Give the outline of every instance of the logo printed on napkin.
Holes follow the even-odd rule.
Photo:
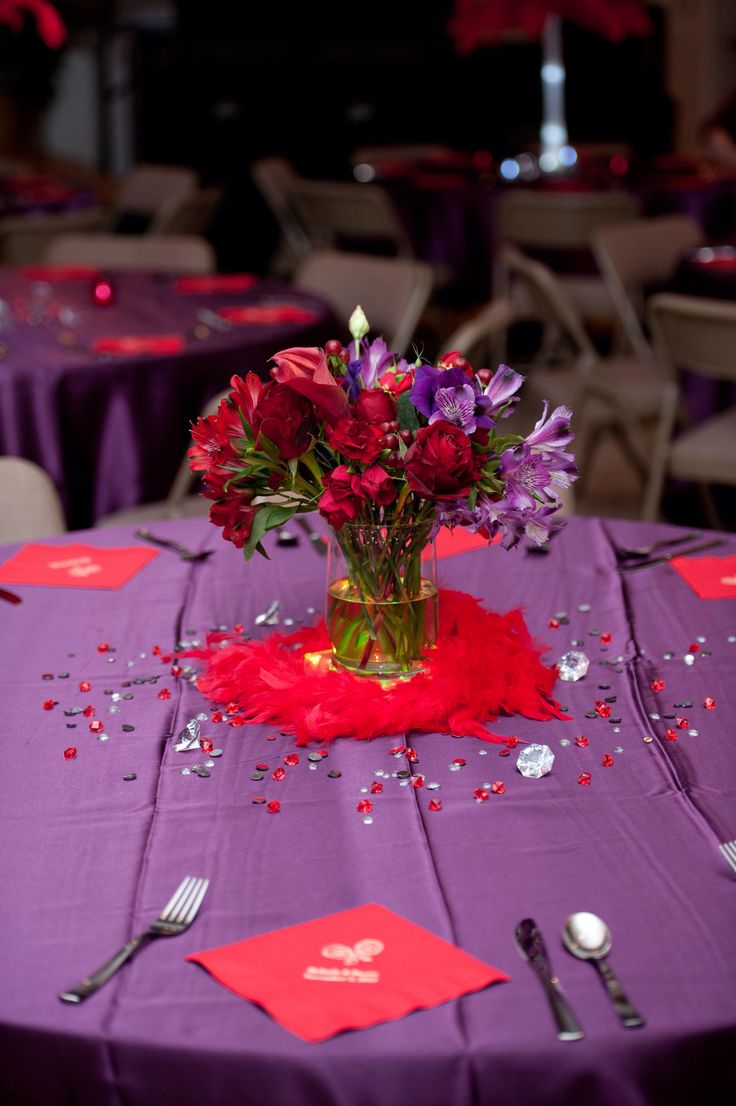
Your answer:
[[[318,317],[316,311],[290,303],[261,305],[257,304],[219,308],[217,312],[221,317],[236,325],[272,325],[278,323],[293,323],[308,322]]]
[[[690,557],[685,556],[671,559],[671,565],[699,596],[704,599],[719,598],[736,598],[736,555],[724,556]]]
[[[363,1028],[388,1020],[394,1020],[418,1009],[428,1008],[509,979],[507,975],[379,904],[369,904],[191,955],[186,958],[202,965],[214,978],[236,994],[264,1008],[284,1028],[308,1041],[321,1041],[344,1030]]]
[[[100,548],[84,544],[62,545],[28,543],[0,567],[0,582],[22,584],[107,589],[118,589],[159,553],[155,550],[139,547]]]

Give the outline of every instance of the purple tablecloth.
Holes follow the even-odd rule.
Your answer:
[[[174,752],[172,737],[205,707],[199,692],[151,653],[223,625],[246,624],[276,597],[283,617],[310,620],[322,603],[325,563],[310,547],[272,548],[272,559],[243,566],[240,553],[202,519],[157,526],[192,547],[212,547],[216,555],[193,565],[164,552],[118,592],[16,586],[23,605],[2,607],[3,758],[0,1037],[0,1101],[6,1106],[248,1106],[273,1102],[291,1106],[468,1106],[719,1106],[729,1100],[736,1076],[736,878],[717,846],[736,837],[736,750],[733,733],[736,608],[732,600],[700,600],[668,565],[624,576],[615,572],[612,542],[642,544],[665,528],[573,518],[544,558],[487,549],[440,561],[442,583],[469,591],[499,610],[523,603],[531,631],[551,645],[550,662],[580,639],[593,662],[584,681],[557,686],[575,721],[540,723],[506,717],[497,730],[550,745],[557,759],[550,777],[525,779],[495,745],[441,735],[413,735],[421,772],[439,791],[403,787],[389,774],[368,826],[355,808],[379,769],[390,774],[406,765],[387,754],[405,735],[360,744],[339,740],[314,770],[304,753],[282,782],[249,779],[258,761],[277,767],[294,743],[266,728],[202,724],[223,752],[205,779],[181,770],[204,757]],[[184,955],[367,902],[378,902],[511,974],[511,982],[378,1026],[311,1045],[289,1034],[260,1009],[220,987]],[[212,887],[191,930],[147,948],[85,1005],[64,1007],[55,995],[93,969],[153,918],[185,873],[210,877]],[[592,965],[573,960],[561,947],[564,917],[582,909],[606,918],[614,936],[611,964],[648,1023],[634,1032],[621,1029]],[[537,918],[566,992],[587,1033],[579,1043],[559,1043],[539,983],[514,950],[512,929],[525,915]],[[84,717],[62,712],[93,703],[110,740],[99,742]],[[132,532],[122,527],[85,536],[105,547],[132,543]],[[612,719],[584,717],[598,699],[615,696]],[[498,778],[507,791],[476,803],[473,789]],[[664,739],[672,714],[689,717],[676,742]],[[277,816],[250,801],[259,792],[282,802]],[[570,620],[555,629],[547,621],[565,612]],[[654,676],[665,679],[664,692],[649,690]],[[700,647],[691,666],[683,660],[692,644]],[[76,745],[77,759],[64,761],[63,749]],[[589,787],[577,783],[581,771],[592,773]]]
[[[107,514],[165,497],[186,449],[190,421],[196,418],[207,400],[227,386],[232,375],[251,370],[266,376],[269,356],[288,345],[323,344],[334,321],[322,300],[289,287],[265,281],[242,293],[179,295],[173,288],[174,276],[121,272],[114,277],[118,301],[110,308],[92,305],[87,281],[57,283],[51,288],[55,304],[73,310],[78,317],[71,327],[60,322],[36,326],[11,321],[0,334],[7,352],[0,366],[0,454],[21,456],[40,464],[51,476],[63,499],[69,528],[85,526]],[[315,310],[313,322],[236,326],[226,332],[214,330],[203,340],[193,336],[199,312],[233,304],[258,303],[269,300],[287,301]],[[177,355],[117,356],[102,359],[90,350],[93,340],[102,336],[176,334],[186,337],[185,349]],[[0,298],[10,303],[29,296],[34,284],[12,269],[0,270]],[[59,338],[66,330],[78,343],[71,347],[60,344]]]

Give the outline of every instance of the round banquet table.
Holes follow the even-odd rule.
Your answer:
[[[21,270],[1,269],[0,297],[6,304],[0,338],[6,352],[0,364],[0,454],[21,456],[37,463],[49,473],[61,496],[70,529],[87,526],[105,515],[166,496],[188,444],[188,427],[209,399],[227,386],[232,375],[254,371],[267,376],[269,356],[291,345],[323,344],[334,321],[330,310],[321,299],[271,281],[259,281],[246,291],[179,294],[173,275],[131,272],[114,273],[115,303],[103,307],[92,304],[90,279],[40,281],[27,278]],[[226,307],[288,303],[311,311],[309,320],[234,325],[228,330],[202,326],[200,316]],[[176,335],[184,339],[183,348],[177,353],[96,354],[91,346],[100,337],[155,336]],[[32,326],[29,316],[46,320]]]
[[[257,637],[272,631],[253,620],[275,598],[282,618],[311,621],[322,604],[325,562],[305,539],[291,549],[266,538],[272,558],[243,565],[241,554],[202,518],[160,523],[160,533],[215,555],[194,564],[163,550],[118,591],[14,585],[23,603],[2,606],[3,761],[0,1100],[6,1106],[261,1106],[406,1106],[687,1106],[725,1103],[736,1078],[736,876],[717,846],[736,837],[736,768],[733,695],[736,640],[733,599],[700,599],[669,564],[625,575],[615,572],[614,544],[637,545],[677,530],[630,522],[572,518],[544,557],[486,547],[440,560],[440,580],[504,610],[523,604],[531,633],[550,645],[549,663],[580,639],[592,663],[585,679],[556,687],[574,720],[543,722],[503,717],[494,730],[549,745],[556,757],[550,776],[524,779],[498,745],[440,734],[411,734],[420,772],[440,790],[403,786],[391,773],[406,766],[388,753],[406,734],[359,743],[340,738],[313,771],[304,750],[282,780],[251,781],[255,763],[282,764],[294,741],[265,727],[202,723],[223,752],[205,779],[181,771],[193,758],[173,749],[175,735],[207,705],[194,685],[153,652],[240,622]],[[370,902],[380,903],[509,974],[512,980],[441,1005],[315,1044],[296,1037],[184,959],[187,954]],[[149,924],[186,872],[212,880],[200,914],[186,934],[151,945],[83,1005],[66,1007],[55,997]],[[596,912],[614,933],[611,963],[647,1025],[634,1031],[621,1028],[593,967],[566,954],[559,939],[565,917],[578,909]],[[558,1042],[539,982],[514,950],[513,927],[527,915],[537,919],[559,977],[587,1035],[577,1043]],[[131,529],[120,527],[57,539],[111,548],[135,544]],[[369,826],[355,807],[379,769],[387,773]],[[84,717],[63,713],[93,703],[110,739],[98,741]],[[498,778],[507,790],[478,803],[472,791]],[[612,718],[585,716],[603,698],[615,699]],[[281,800],[278,816],[251,801],[258,793]],[[664,738],[675,714],[689,716],[676,741]],[[736,554],[733,534],[716,553]],[[62,758],[70,743],[79,748],[75,760]],[[442,798],[442,810],[431,812],[431,795]]]

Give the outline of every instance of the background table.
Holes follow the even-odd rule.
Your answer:
[[[173,275],[118,272],[114,277],[117,299],[109,308],[92,305],[88,281],[68,281],[46,285],[58,304],[77,315],[72,326],[58,321],[36,327],[11,320],[0,335],[8,351],[0,364],[0,453],[25,457],[38,463],[51,475],[63,499],[69,528],[84,526],[109,513],[165,497],[186,448],[190,422],[199,415],[206,401],[227,386],[232,375],[254,371],[266,377],[270,355],[286,346],[323,343],[334,320],[324,301],[286,286],[263,281],[244,293],[177,294]],[[227,332],[212,330],[203,340],[193,336],[199,312],[229,305],[270,301],[294,303],[315,312],[310,322],[234,326]],[[90,351],[93,340],[106,335],[147,335],[180,333],[186,340],[181,354],[101,357]],[[18,270],[0,270],[0,297],[9,303],[30,296],[38,283],[25,279]],[[65,333],[71,336],[72,346],[61,345]]]
[[[668,565],[623,576],[615,572],[612,542],[637,545],[674,529],[573,517],[545,558],[487,548],[440,561],[442,582],[484,598],[492,608],[524,604],[531,631],[550,645],[550,663],[579,639],[593,662],[585,680],[557,686],[575,721],[536,722],[505,717],[497,731],[548,744],[557,756],[551,776],[525,780],[496,745],[442,735],[410,735],[424,779],[441,783],[440,791],[412,788],[389,776],[367,826],[356,806],[380,769],[391,774],[407,765],[388,754],[405,734],[360,744],[340,739],[313,771],[304,752],[282,781],[250,781],[256,762],[281,765],[294,742],[265,728],[202,723],[223,752],[206,779],[181,771],[204,756],[174,752],[172,737],[205,706],[197,690],[152,652],[241,621],[254,635],[253,616],[278,597],[283,616],[310,621],[322,606],[325,562],[305,541],[243,566],[240,553],[203,519],[161,523],[160,532],[217,553],[204,562],[189,564],[164,551],[118,592],[16,586],[23,605],[2,605],[2,932],[0,1010],[0,1100],[6,1106],[202,1106],[319,1105],[444,1106],[722,1106],[736,1077],[736,878],[717,846],[736,837],[733,677],[736,654],[736,607],[732,600],[701,601]],[[396,1021],[310,1045],[182,959],[186,954],[368,902],[379,902],[511,974],[512,981]],[[81,1007],[63,1006],[56,993],[96,967],[152,919],[187,872],[212,879],[201,914],[187,934],[151,946]],[[593,966],[571,959],[559,940],[565,916],[580,909],[600,914],[614,933],[611,964],[648,1023],[642,1030],[621,1029]],[[513,927],[525,916],[537,918],[566,991],[588,1035],[577,1043],[558,1043],[540,985],[513,946]],[[102,547],[132,544],[132,530],[119,528],[85,536]],[[62,712],[92,704],[110,739],[99,742],[84,717]],[[476,803],[473,789],[498,778],[507,791]],[[584,716],[604,697],[615,697],[612,719]],[[687,715],[690,729],[666,741],[672,715]],[[259,793],[282,801],[277,816],[250,801]],[[550,628],[547,620],[566,612],[570,623]],[[650,691],[652,677],[665,679],[664,692]],[[76,760],[62,759],[67,745],[78,747]],[[592,773],[589,787],[577,783],[581,771]]]

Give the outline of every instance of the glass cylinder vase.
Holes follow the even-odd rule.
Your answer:
[[[360,675],[383,677],[409,677],[422,669],[422,653],[435,643],[438,622],[436,558],[433,536],[434,523],[430,521],[379,526],[346,523],[338,530],[329,530],[326,623],[333,663]]]

